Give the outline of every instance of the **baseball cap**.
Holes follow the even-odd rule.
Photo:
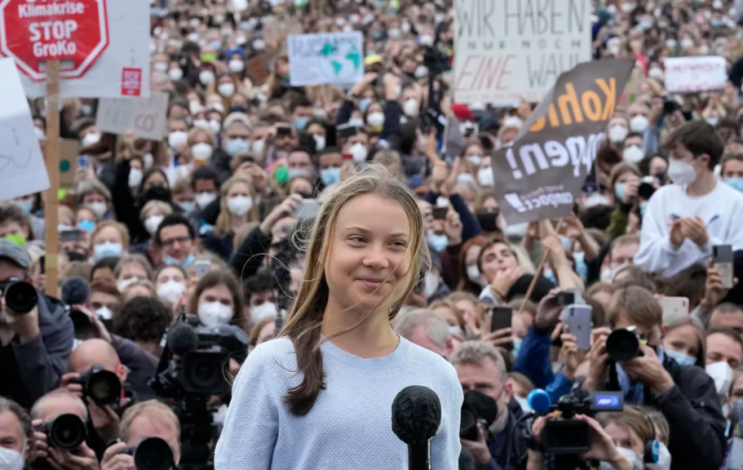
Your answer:
[[[29,269],[31,264],[29,256],[23,248],[8,240],[3,238],[4,239],[0,239],[0,258],[5,258],[10,260],[22,268]]]

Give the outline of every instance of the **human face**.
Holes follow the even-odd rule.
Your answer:
[[[274,290],[269,290],[267,291],[255,293],[251,295],[249,307],[257,307],[265,303],[272,303],[276,302],[277,296],[277,292]]]
[[[240,182],[231,185],[226,194],[227,198],[228,199],[239,196],[250,197],[251,195],[250,189],[247,184]]]
[[[28,229],[24,229],[18,222],[8,220],[1,224],[0,225],[0,238],[4,238],[10,235],[21,235],[28,236]]]
[[[343,162],[341,153],[331,153],[329,154],[325,154],[320,157],[320,169],[335,168],[341,168]]]
[[[213,287],[205,289],[200,295],[198,299],[198,305],[208,303],[219,302],[234,309],[234,299],[230,290],[224,285],[218,285]]]
[[[236,140],[238,139],[246,141],[246,142],[250,140],[250,129],[241,123],[235,123],[230,126],[223,131],[224,136],[227,141]]]
[[[639,244],[633,243],[623,244],[614,246],[611,251],[611,256],[610,267],[613,268],[627,264],[632,264],[635,256],[639,250]]]
[[[401,205],[377,194],[368,193],[354,197],[340,208],[329,238],[330,245],[325,263],[325,275],[329,289],[328,307],[338,311],[354,310],[363,313],[376,308],[385,300],[392,301],[391,295],[398,286],[409,274],[411,261],[408,249],[412,239],[410,222],[407,214]]]
[[[642,441],[635,431],[628,427],[611,422],[604,429],[614,442],[615,446],[627,448],[632,450],[639,456],[644,455],[643,449],[644,447]]]
[[[113,311],[115,307],[118,303],[118,299],[114,296],[100,291],[93,291],[90,298],[90,302],[93,308],[97,310],[103,307],[107,307],[109,310]]]
[[[703,154],[696,158],[683,144],[677,143],[669,147],[670,152],[669,154],[669,158],[692,164],[696,172],[699,173],[703,168],[707,167],[707,161],[709,160],[709,156]]]
[[[643,147],[643,138],[639,136],[631,136],[627,138],[626,138],[624,142],[624,144],[625,148],[633,146],[638,146],[641,150]]]
[[[461,312],[466,324],[475,324],[477,319],[477,311],[476,307],[472,301],[464,299],[456,302],[455,305],[457,309]]]
[[[190,236],[188,229],[185,225],[173,225],[162,228],[160,232],[160,241],[164,254],[177,260],[182,261],[186,259],[193,249],[193,241]]]
[[[710,328],[717,327],[727,327],[734,330],[743,337],[743,311],[738,310],[730,313],[723,313],[717,310],[714,310],[710,318],[709,325]]]
[[[168,443],[176,463],[180,460],[180,446],[178,440],[178,429],[175,423],[157,413],[151,412],[142,412],[135,417],[130,424],[128,446],[136,446],[143,438],[156,437],[161,439]]]
[[[499,407],[506,404],[510,401],[511,393],[511,389],[505,383],[505,377],[501,378],[496,366],[492,360],[486,359],[483,364],[457,364],[455,367],[460,383],[465,393],[471,390],[476,390],[492,398],[498,402]]]
[[[122,298],[122,302],[126,302],[136,297],[146,297],[151,298],[155,297],[155,293],[149,288],[143,285],[139,285],[135,286],[130,286],[124,289],[124,294]]]
[[[257,340],[257,344],[261,344],[271,339],[275,336],[276,328],[275,322],[268,322],[260,331]]]
[[[112,270],[108,268],[100,268],[95,270],[92,277],[92,282],[98,281],[102,281],[110,283],[115,283],[116,281],[115,277]]]
[[[180,203],[195,202],[194,192],[189,189],[182,191],[177,194],[173,194],[173,201],[176,203]]]
[[[459,320],[456,315],[452,310],[452,309],[448,307],[443,306],[437,308],[432,311],[446,321],[449,326],[456,326],[461,328],[461,325],[459,324]]]
[[[205,192],[210,193],[215,193],[217,190],[217,186],[213,179],[199,179],[194,182],[195,192],[197,193],[201,193]]]
[[[692,325],[688,324],[676,328],[666,333],[663,339],[663,346],[666,350],[675,351],[696,358],[700,351],[700,340],[696,332],[696,330]]]
[[[498,203],[496,199],[492,197],[489,197],[484,200],[482,205],[481,212],[486,213],[491,213],[496,211],[499,207]]]
[[[650,162],[649,171],[650,175],[655,175],[661,173],[666,174],[668,164],[663,158],[659,157],[653,157]]]
[[[615,325],[614,330],[625,329],[634,326],[646,337],[648,346],[655,347],[661,344],[661,329],[660,325],[641,325],[634,323],[626,313],[625,311],[620,310],[615,317]]]
[[[726,362],[734,369],[738,368],[743,362],[743,350],[739,344],[725,334],[719,333],[714,333],[707,336],[706,341],[706,364],[711,364],[717,362]]]
[[[420,325],[411,332],[409,340],[416,345],[429,350],[445,358],[447,358],[450,353],[450,348],[446,346],[442,349],[441,347],[431,340],[425,325]]]
[[[86,411],[83,404],[79,399],[70,397],[65,395],[58,395],[45,398],[41,407],[40,408],[40,418],[44,424],[51,421],[58,416],[64,414],[73,414],[77,416],[85,422],[86,420]]]
[[[289,190],[289,194],[294,194],[298,193],[307,194],[312,194],[313,190],[312,184],[304,178],[297,178],[292,181]]]
[[[156,280],[157,284],[162,284],[172,281],[178,282],[185,283],[186,279],[183,273],[179,269],[172,267],[162,269],[158,275]]]
[[[729,160],[725,165],[722,172],[722,176],[724,179],[731,178],[743,178],[743,161],[735,160]]]
[[[162,174],[158,172],[153,172],[147,179],[144,183],[144,188],[145,190],[149,189],[153,187],[157,187],[168,188],[168,183],[166,179]]]
[[[148,278],[147,272],[144,267],[140,264],[135,262],[130,262],[122,265],[118,280],[127,280],[133,278],[139,280],[144,280]]]
[[[100,245],[106,243],[123,244],[123,240],[120,232],[115,227],[109,226],[100,230],[92,240],[93,245]]]
[[[93,192],[86,194],[83,199],[83,204],[88,205],[86,204],[99,203],[107,203],[107,202],[105,198],[102,194],[96,192]]]
[[[288,160],[288,168],[291,170],[304,170],[311,171],[313,165],[310,156],[306,152],[302,151],[298,151],[290,153]]]
[[[482,275],[483,273],[490,284],[498,272],[507,270],[518,266],[518,261],[507,245],[503,243],[495,243],[485,249],[481,256]]]
[[[430,203],[426,201],[422,200],[417,200],[418,207],[421,212],[423,219],[424,227],[424,231],[428,231],[432,227],[434,223],[433,214],[433,209]]]
[[[743,399],[743,376],[741,376],[731,384],[729,406],[732,406],[733,402],[737,400]]]
[[[0,414],[0,447],[13,450],[23,455],[24,449],[25,438],[20,420],[18,418],[13,412],[6,410]]]

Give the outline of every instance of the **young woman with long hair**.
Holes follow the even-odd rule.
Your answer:
[[[443,419],[432,443],[432,466],[438,470],[458,469],[460,409],[464,397],[454,368],[441,357],[415,345],[395,334],[390,324],[427,268],[429,258],[424,240],[422,215],[410,190],[378,165],[371,165],[341,183],[324,201],[309,237],[305,273],[296,298],[278,338],[257,346],[244,364],[233,385],[232,399],[215,456],[216,470],[253,468],[283,470],[407,469],[408,449],[391,431],[391,405],[398,392],[410,384],[430,387],[440,398]]]

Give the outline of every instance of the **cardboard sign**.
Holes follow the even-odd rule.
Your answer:
[[[331,84],[344,85],[353,85],[362,79],[364,75],[364,56],[363,37],[360,32],[350,32],[346,33],[334,33],[299,35],[289,36],[288,47],[291,86],[295,87],[301,86]]]
[[[69,77],[70,72],[78,69],[74,60],[61,60],[61,76],[66,78],[60,81],[60,96],[64,98],[111,98],[126,96],[136,96],[149,97],[150,89],[150,3],[146,0],[115,1],[111,0],[84,0],[85,6],[90,2],[104,6],[108,17],[108,44],[97,59],[87,65],[83,75],[78,78]],[[24,74],[21,78],[26,95],[29,99],[46,96],[46,81],[35,81]],[[76,4],[76,2],[29,2],[38,6]],[[15,34],[8,25],[8,30],[0,21],[0,38]],[[81,23],[76,31],[70,31],[71,38],[88,27]],[[136,72],[139,82],[136,86],[132,84],[132,71]],[[8,57],[8,52],[1,46],[0,55]],[[21,62],[16,61],[19,68],[24,68]],[[87,57],[94,57],[95,49]],[[39,29],[41,35],[45,34],[43,29]],[[49,31],[54,36],[54,28]],[[63,29],[57,33],[65,34]],[[9,1],[3,0],[0,5]]]
[[[604,140],[606,127],[615,112],[617,102],[629,78],[633,65],[632,60],[600,60],[581,64],[569,72],[561,74],[553,88],[531,115],[511,146],[497,151],[493,159],[495,189],[501,212],[509,225],[567,216],[573,209],[576,197],[581,194],[584,180],[593,167],[597,151]]]
[[[165,134],[166,118],[168,103],[168,94],[164,92],[152,92],[150,98],[131,99],[119,98],[109,98],[100,100],[97,113],[96,124],[101,131],[119,134],[124,134],[131,130],[139,138],[158,141],[162,140]]]
[[[664,58],[665,78],[665,88],[670,93],[692,93],[724,89],[728,76],[726,72],[726,63],[724,58],[719,56],[707,56],[703,57],[688,57]]]
[[[19,73],[14,61],[10,59],[0,59],[0,115],[0,171],[0,201],[5,201],[13,198],[35,193],[48,189],[50,185],[49,179],[30,111],[23,89]]]
[[[453,89],[456,102],[465,104],[498,102],[505,103],[517,103],[522,99],[532,102],[539,102],[550,89],[562,72],[570,70],[578,64],[591,60],[591,21],[592,5],[590,0],[553,0],[545,2],[530,0],[495,1],[491,0],[455,0],[455,54]]]
[[[75,177],[78,166],[78,152],[79,146],[77,140],[64,139],[60,139],[60,161],[59,165],[60,177],[59,184],[60,188],[71,189],[75,187]]]

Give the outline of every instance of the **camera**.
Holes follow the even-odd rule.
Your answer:
[[[137,470],[170,470],[174,465],[174,459],[172,451],[167,443],[162,438],[151,437],[142,439],[137,446],[128,447],[124,453],[132,456]]]
[[[85,424],[81,418],[73,414],[63,414],[58,416],[53,420],[43,424],[42,430],[47,436],[50,445],[55,448],[71,451],[78,449],[86,439],[87,433]]]
[[[105,370],[103,366],[96,364],[90,370],[83,374],[76,382],[83,385],[83,393],[94,401],[96,405],[102,406],[113,405],[120,401],[122,389],[121,382],[118,376],[111,371]]]
[[[551,454],[582,454],[589,451],[593,443],[591,428],[586,421],[574,419],[575,414],[581,414],[593,417],[597,412],[619,412],[623,410],[624,400],[621,392],[595,392],[583,397],[575,393],[568,395],[562,396],[556,404],[546,407],[535,404],[537,396],[543,403],[545,399],[549,402],[549,395],[542,390],[533,390],[529,396],[529,403],[535,408],[555,412],[557,419],[551,419],[546,423],[540,439],[545,452]]]
[[[488,443],[492,442],[493,437],[489,430],[489,426],[495,421],[497,414],[497,404],[494,399],[475,390],[470,390],[465,395],[461,411],[460,432],[460,438],[473,441],[476,441],[478,437],[477,424],[479,423],[485,433],[485,439]]]
[[[647,340],[641,332],[635,327],[631,326],[626,329],[619,329],[615,330],[607,337],[606,346],[606,351],[610,359],[619,362],[628,361],[642,355],[640,348],[640,342],[645,344]]]
[[[16,277],[13,277],[0,283],[0,291],[5,299],[6,304],[9,309],[16,313],[23,314],[30,312],[38,304],[38,294],[35,287],[31,284],[25,281],[21,281]]]

